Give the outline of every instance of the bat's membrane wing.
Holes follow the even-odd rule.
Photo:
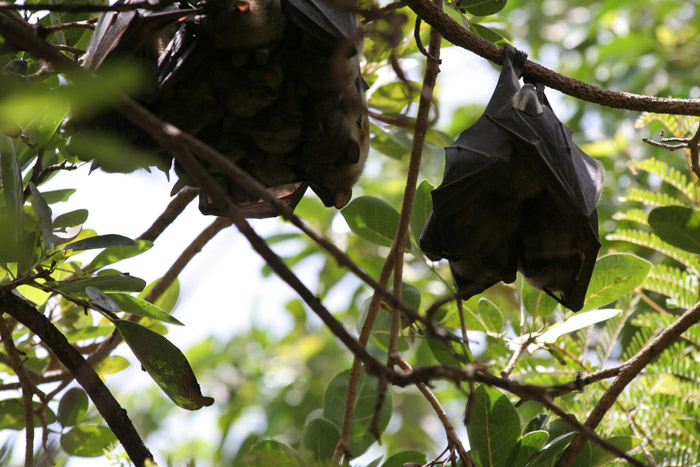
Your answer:
[[[355,15],[349,11],[344,11],[334,7],[335,2],[331,2],[324,0],[287,0],[282,4],[293,23],[309,34],[321,43],[333,49],[341,45],[343,41],[354,36],[357,29],[357,20]],[[353,42],[350,55],[358,53],[358,48]],[[352,8],[355,3],[349,3],[347,7]]]

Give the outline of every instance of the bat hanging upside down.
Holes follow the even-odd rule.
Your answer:
[[[127,58],[141,62],[153,81],[136,99],[156,115],[209,144],[243,168],[293,209],[309,186],[326,205],[341,208],[350,201],[353,186],[361,175],[369,148],[368,123],[363,96],[367,86],[360,74],[359,65],[361,42],[354,13],[337,8],[343,1],[306,0],[181,0],[160,11],[139,10],[105,13],[99,20],[83,65],[96,72],[105,64]],[[157,167],[168,171],[173,158],[166,151],[159,149],[147,134],[113,112],[87,123],[77,122],[78,129],[114,133],[133,146],[158,151]],[[276,212],[231,182],[226,182],[229,193],[247,217],[272,217]],[[218,214],[203,192],[199,208],[206,214]],[[125,171],[119,166],[96,160],[93,165],[107,171]],[[176,165],[182,186],[189,182]],[[83,159],[90,160],[90,154],[77,154]],[[217,176],[217,169],[209,167],[210,174]]]
[[[461,133],[453,145],[447,148],[444,180],[432,193],[433,209],[420,238],[421,247],[431,260],[448,259],[461,298],[466,300],[500,281],[510,283],[515,280],[517,270],[521,271],[530,284],[544,291],[569,309],[577,311],[582,308],[600,246],[596,207],[604,182],[603,164],[588,156],[573,143],[571,130],[563,125],[554,114],[539,84],[518,84],[527,55],[507,44],[503,67],[497,86],[483,114],[476,123]]]

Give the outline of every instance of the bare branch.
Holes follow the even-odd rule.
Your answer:
[[[615,402],[620,394],[629,383],[645,368],[648,363],[662,352],[687,330],[691,326],[700,320],[700,302],[682,315],[672,324],[651,341],[634,356],[620,366],[617,378],[605,392],[596,406],[592,411],[585,423],[586,428],[593,430],[600,422]],[[563,466],[570,465],[583,447],[588,437],[580,431],[565,452],[558,465]]]
[[[527,61],[524,67],[523,76],[579,99],[608,107],[638,111],[645,111],[670,114],[700,116],[700,99],[679,99],[661,98],[634,94],[626,92],[608,90],[562,75],[531,61]],[[503,49],[471,32],[461,26],[428,0],[404,0],[404,3],[408,6],[421,18],[439,31],[445,39],[497,64],[502,64],[504,58]]]
[[[88,365],[80,353],[70,345],[63,334],[43,315],[27,302],[8,291],[4,291],[0,296],[0,310],[10,315],[33,332],[46,344],[73,375],[85,390],[108,425],[122,444],[132,461],[137,465],[144,465],[146,459],[153,460],[152,455],[141,439],[129,418],[91,366]]]

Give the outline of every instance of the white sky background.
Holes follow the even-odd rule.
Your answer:
[[[260,275],[263,262],[233,226],[216,235],[180,274],[181,298],[174,315],[187,326],[169,326],[168,339],[184,351],[207,336],[213,335],[223,338],[247,330],[252,320],[274,331],[284,332],[291,321],[283,306],[293,295],[291,289],[275,276],[264,278]],[[85,226],[103,234],[118,234],[133,238],[144,232],[169,203],[172,184],[157,170],[127,175],[107,174],[97,171],[89,175],[86,167],[71,173],[63,173],[41,188],[48,190],[77,187],[78,191],[67,202],[52,205],[54,217],[59,214],[81,208],[88,209],[89,217]],[[446,126],[452,111],[467,103],[486,104],[494,88],[499,71],[483,59],[456,47],[442,50],[441,75],[439,79],[441,106],[441,125]],[[200,214],[196,199],[175,222],[157,239],[153,248],[140,256],[117,263],[118,269],[151,282],[164,274],[179,254],[214,218]],[[167,465],[164,458],[158,456],[159,449],[176,440],[186,438],[194,423],[197,427],[196,435],[201,436],[203,430],[216,432],[216,412],[204,408],[191,417],[189,412],[176,420],[169,433],[162,439],[149,438],[147,443],[160,465]],[[114,393],[155,385],[145,372],[140,371],[138,363],[133,365],[126,371],[107,377],[107,385]],[[262,236],[290,227],[279,219],[253,221],[253,227]],[[110,465],[104,458],[82,460],[73,457],[69,466],[87,466]],[[315,289],[314,270],[295,270],[311,290]],[[561,110],[559,94],[549,89],[548,96],[556,111]],[[23,455],[23,437],[20,433],[14,456]],[[115,353],[135,360],[125,345],[120,347]],[[240,442],[234,430],[229,436],[229,442]],[[203,387],[203,394],[210,395],[208,388]],[[198,459],[197,466],[208,465]],[[257,424],[254,416],[250,424]]]

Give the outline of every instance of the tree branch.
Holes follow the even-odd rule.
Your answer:
[[[634,356],[621,365],[616,379],[605,392],[596,406],[591,412],[585,423],[585,427],[592,431],[597,426],[625,388],[646,366],[649,362],[661,353],[687,330],[691,326],[700,320],[700,302],[682,315],[672,324],[651,341]],[[587,439],[586,432],[579,432],[567,449],[557,465],[561,467],[570,465],[583,447]]]
[[[14,318],[38,336],[46,344],[73,375],[85,390],[97,409],[123,446],[132,461],[139,466],[144,465],[146,459],[153,461],[152,455],[137,432],[128,416],[94,370],[76,349],[72,347],[63,334],[43,315],[36,310],[27,302],[10,292],[6,291],[0,297],[0,309]]]
[[[638,111],[646,111],[658,113],[700,116],[700,99],[680,99],[660,98],[604,89],[557,73],[538,64],[528,60],[523,69],[523,76],[579,99],[608,107]],[[421,18],[439,31],[445,39],[456,45],[471,51],[480,56],[500,65],[503,63],[504,56],[502,48],[497,46],[462,27],[428,0],[402,0],[409,7]]]

